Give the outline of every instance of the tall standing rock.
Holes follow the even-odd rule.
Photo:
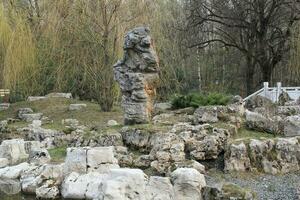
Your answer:
[[[124,50],[124,58],[118,61],[114,66],[114,72],[115,80],[119,83],[122,93],[122,106],[125,112],[125,124],[129,125],[132,124],[138,124],[147,123],[150,121],[153,108],[153,102],[156,95],[156,88],[159,79],[158,72],[158,58],[154,49],[150,35],[150,30],[145,27],[138,27],[128,32],[125,37]]]

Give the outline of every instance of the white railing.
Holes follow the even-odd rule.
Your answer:
[[[268,82],[264,82],[264,87],[254,93],[243,99],[245,101],[249,99],[254,96],[259,95],[265,97],[269,99],[273,102],[277,102],[281,93],[284,92],[288,93],[289,97],[293,100],[297,100],[300,96],[300,87],[282,87],[281,82],[279,82],[277,83],[277,87],[269,87],[269,83]]]

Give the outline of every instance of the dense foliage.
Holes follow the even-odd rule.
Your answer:
[[[182,95],[175,95],[171,100],[172,108],[174,109],[190,107],[194,107],[196,108],[200,106],[219,105],[227,105],[230,101],[232,96],[220,93],[210,93],[206,95],[204,94],[190,93],[192,94]]]

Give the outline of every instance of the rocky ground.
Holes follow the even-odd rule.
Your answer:
[[[294,200],[298,200],[298,196],[299,194],[298,189],[300,185],[300,176],[299,172],[295,173],[291,173],[278,175],[263,174],[249,173],[222,173],[214,171],[207,174],[205,177],[208,185],[214,185],[219,184],[223,182],[230,182],[238,185],[244,188],[250,188],[257,194],[257,199],[266,200],[281,200],[285,199]]]
[[[34,194],[41,198],[58,198],[62,196],[69,199],[92,199],[96,196],[100,199],[124,199],[122,195],[131,197],[127,199],[187,199],[192,200],[202,198],[206,200],[215,199],[256,199],[268,199],[283,199],[290,200],[297,199],[300,182],[300,139],[297,134],[300,128],[298,117],[300,113],[299,105],[276,106],[258,105],[254,103],[246,109],[243,103],[236,101],[227,106],[213,106],[172,110],[167,103],[157,104],[155,108],[155,116],[150,124],[122,126],[123,115],[119,108],[110,113],[103,113],[95,103],[74,100],[63,94],[53,94],[46,97],[32,97],[27,101],[1,107],[0,116],[0,191],[1,199],[4,199],[3,191],[15,194],[5,199],[31,199],[23,194]],[[21,190],[23,195],[18,194]],[[73,189],[79,187],[78,191]]]

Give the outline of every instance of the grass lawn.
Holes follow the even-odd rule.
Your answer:
[[[57,98],[49,98],[41,100],[30,102],[25,101],[12,104],[8,110],[2,111],[0,113],[0,120],[4,120],[8,118],[16,118],[17,116],[18,109],[26,107],[32,108],[34,112],[41,112],[53,122],[48,124],[44,125],[45,128],[50,128],[60,130],[65,127],[61,124],[62,119],[66,119],[70,118],[79,120],[81,125],[85,125],[89,127],[95,127],[100,129],[106,126],[107,122],[112,119],[116,121],[121,124],[123,123],[123,114],[120,108],[116,108],[111,112],[102,112],[98,104],[86,101],[81,101],[73,99]],[[75,103],[83,103],[87,104],[87,107],[79,111],[69,111],[68,109],[69,105]],[[19,125],[26,125],[26,123],[22,124],[17,124],[17,123],[12,126]]]

